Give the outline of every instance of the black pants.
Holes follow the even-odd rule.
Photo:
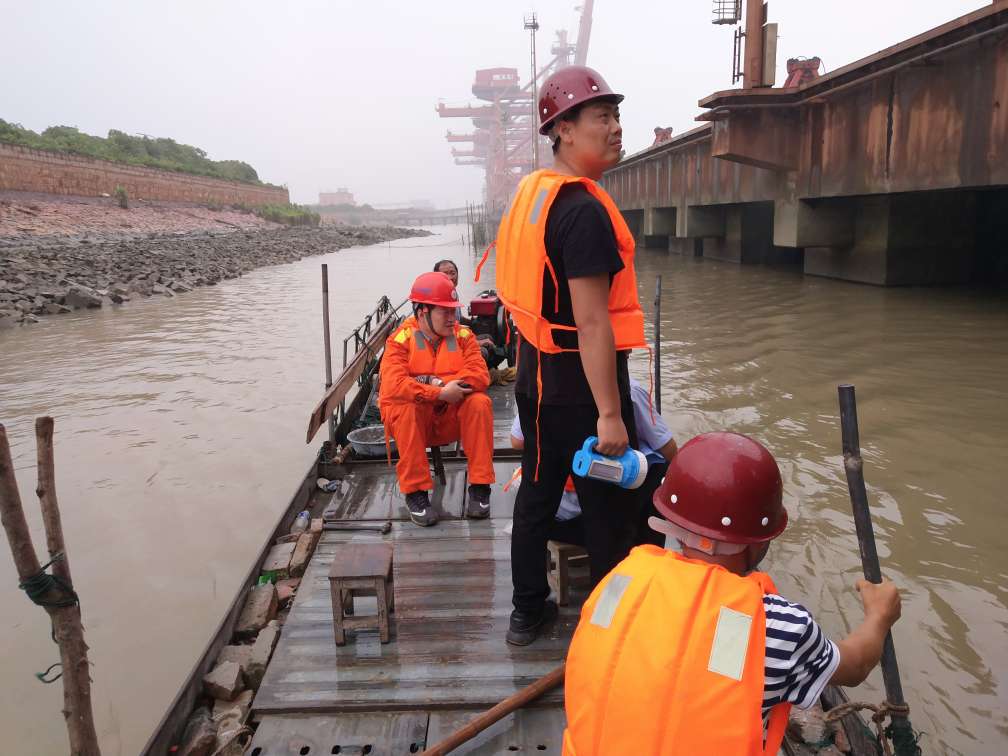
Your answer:
[[[634,545],[651,544],[664,547],[665,535],[650,528],[647,521],[650,516],[662,517],[653,505],[653,495],[661,483],[669,466],[668,461],[649,465],[647,476],[643,484],[637,490],[640,502],[638,527]]]
[[[582,547],[584,547],[585,540],[583,516],[579,515],[567,520],[554,520],[550,525],[547,538],[548,540],[560,542]]]
[[[548,594],[546,545],[567,479],[571,472],[574,453],[581,447],[588,436],[596,435],[598,414],[595,405],[542,405],[539,409],[539,434],[536,427],[536,401],[534,397],[516,393],[516,400],[522,432],[525,439],[522,462],[522,480],[515,503],[511,555],[515,608],[522,612],[539,613]],[[599,581],[628,554],[637,535],[641,500],[636,491],[623,489],[615,485],[573,475],[574,484],[582,510],[585,546],[588,551],[592,585]],[[623,418],[632,446],[637,447],[637,437],[631,400],[628,394],[621,398]],[[538,481],[536,481],[537,451],[538,455]]]

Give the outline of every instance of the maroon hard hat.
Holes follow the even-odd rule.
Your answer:
[[[685,444],[672,459],[661,485],[654,493],[653,502],[659,513],[672,523],[694,534],[722,542],[736,544],[750,544],[770,541],[785,529],[788,519],[782,503],[782,479],[775,459],[763,445],[744,435],[727,432],[714,432],[697,436]]]
[[[420,275],[414,282],[410,292],[409,299],[414,303],[454,308],[459,306],[458,297],[455,287],[451,280],[446,274],[439,272],[428,272]]]
[[[557,117],[572,108],[595,99],[609,98],[618,103],[624,99],[623,95],[614,92],[599,73],[591,68],[583,66],[568,66],[557,71],[548,77],[543,84],[539,94],[538,113],[541,124],[540,134],[546,135]]]

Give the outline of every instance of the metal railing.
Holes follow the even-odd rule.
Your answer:
[[[394,307],[387,296],[382,296],[374,307],[365,317],[362,322],[343,339],[342,346],[342,367],[344,371],[347,367],[366,345],[373,330],[390,315],[395,315],[399,318],[399,311],[407,304],[408,298]],[[346,399],[340,403],[330,422],[333,428],[339,427],[343,422],[346,416]],[[357,380],[358,391],[364,387],[371,379],[374,365],[369,365]],[[373,361],[377,364],[377,358]]]
[[[742,0],[713,0],[713,8],[712,12],[713,16],[712,24],[726,24],[730,25],[738,23],[742,16]]]

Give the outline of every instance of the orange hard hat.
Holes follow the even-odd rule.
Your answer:
[[[613,92],[601,75],[593,69],[585,66],[568,66],[557,71],[548,77],[541,87],[538,105],[538,115],[541,123],[540,134],[547,135],[557,117],[577,106],[596,99],[608,99],[618,103],[624,99],[624,95]]]
[[[409,297],[413,303],[454,308],[459,306],[458,297],[455,287],[451,280],[446,274],[439,272],[426,272],[417,277],[412,286]]]
[[[697,436],[681,447],[670,463],[662,483],[653,496],[653,502],[658,512],[673,524],[697,536],[729,544],[753,544],[771,541],[785,529],[788,519],[782,500],[782,480],[776,460],[762,444],[744,435],[727,432],[713,432]]]

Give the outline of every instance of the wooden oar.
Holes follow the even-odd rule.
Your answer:
[[[499,720],[529,703],[562,683],[564,679],[564,664],[533,683],[505,699],[486,712],[478,716],[443,740],[422,752],[421,756],[444,756],[473,738]]]
[[[853,512],[864,576],[870,582],[878,584],[882,582],[880,566],[863,473],[863,462],[860,454],[858,425],[854,385],[841,383],[838,388],[841,423],[844,466]],[[888,703],[897,706],[906,706],[891,631],[885,638],[880,664]],[[892,712],[891,736],[896,756],[913,756],[919,752],[909,719],[905,714]]]

